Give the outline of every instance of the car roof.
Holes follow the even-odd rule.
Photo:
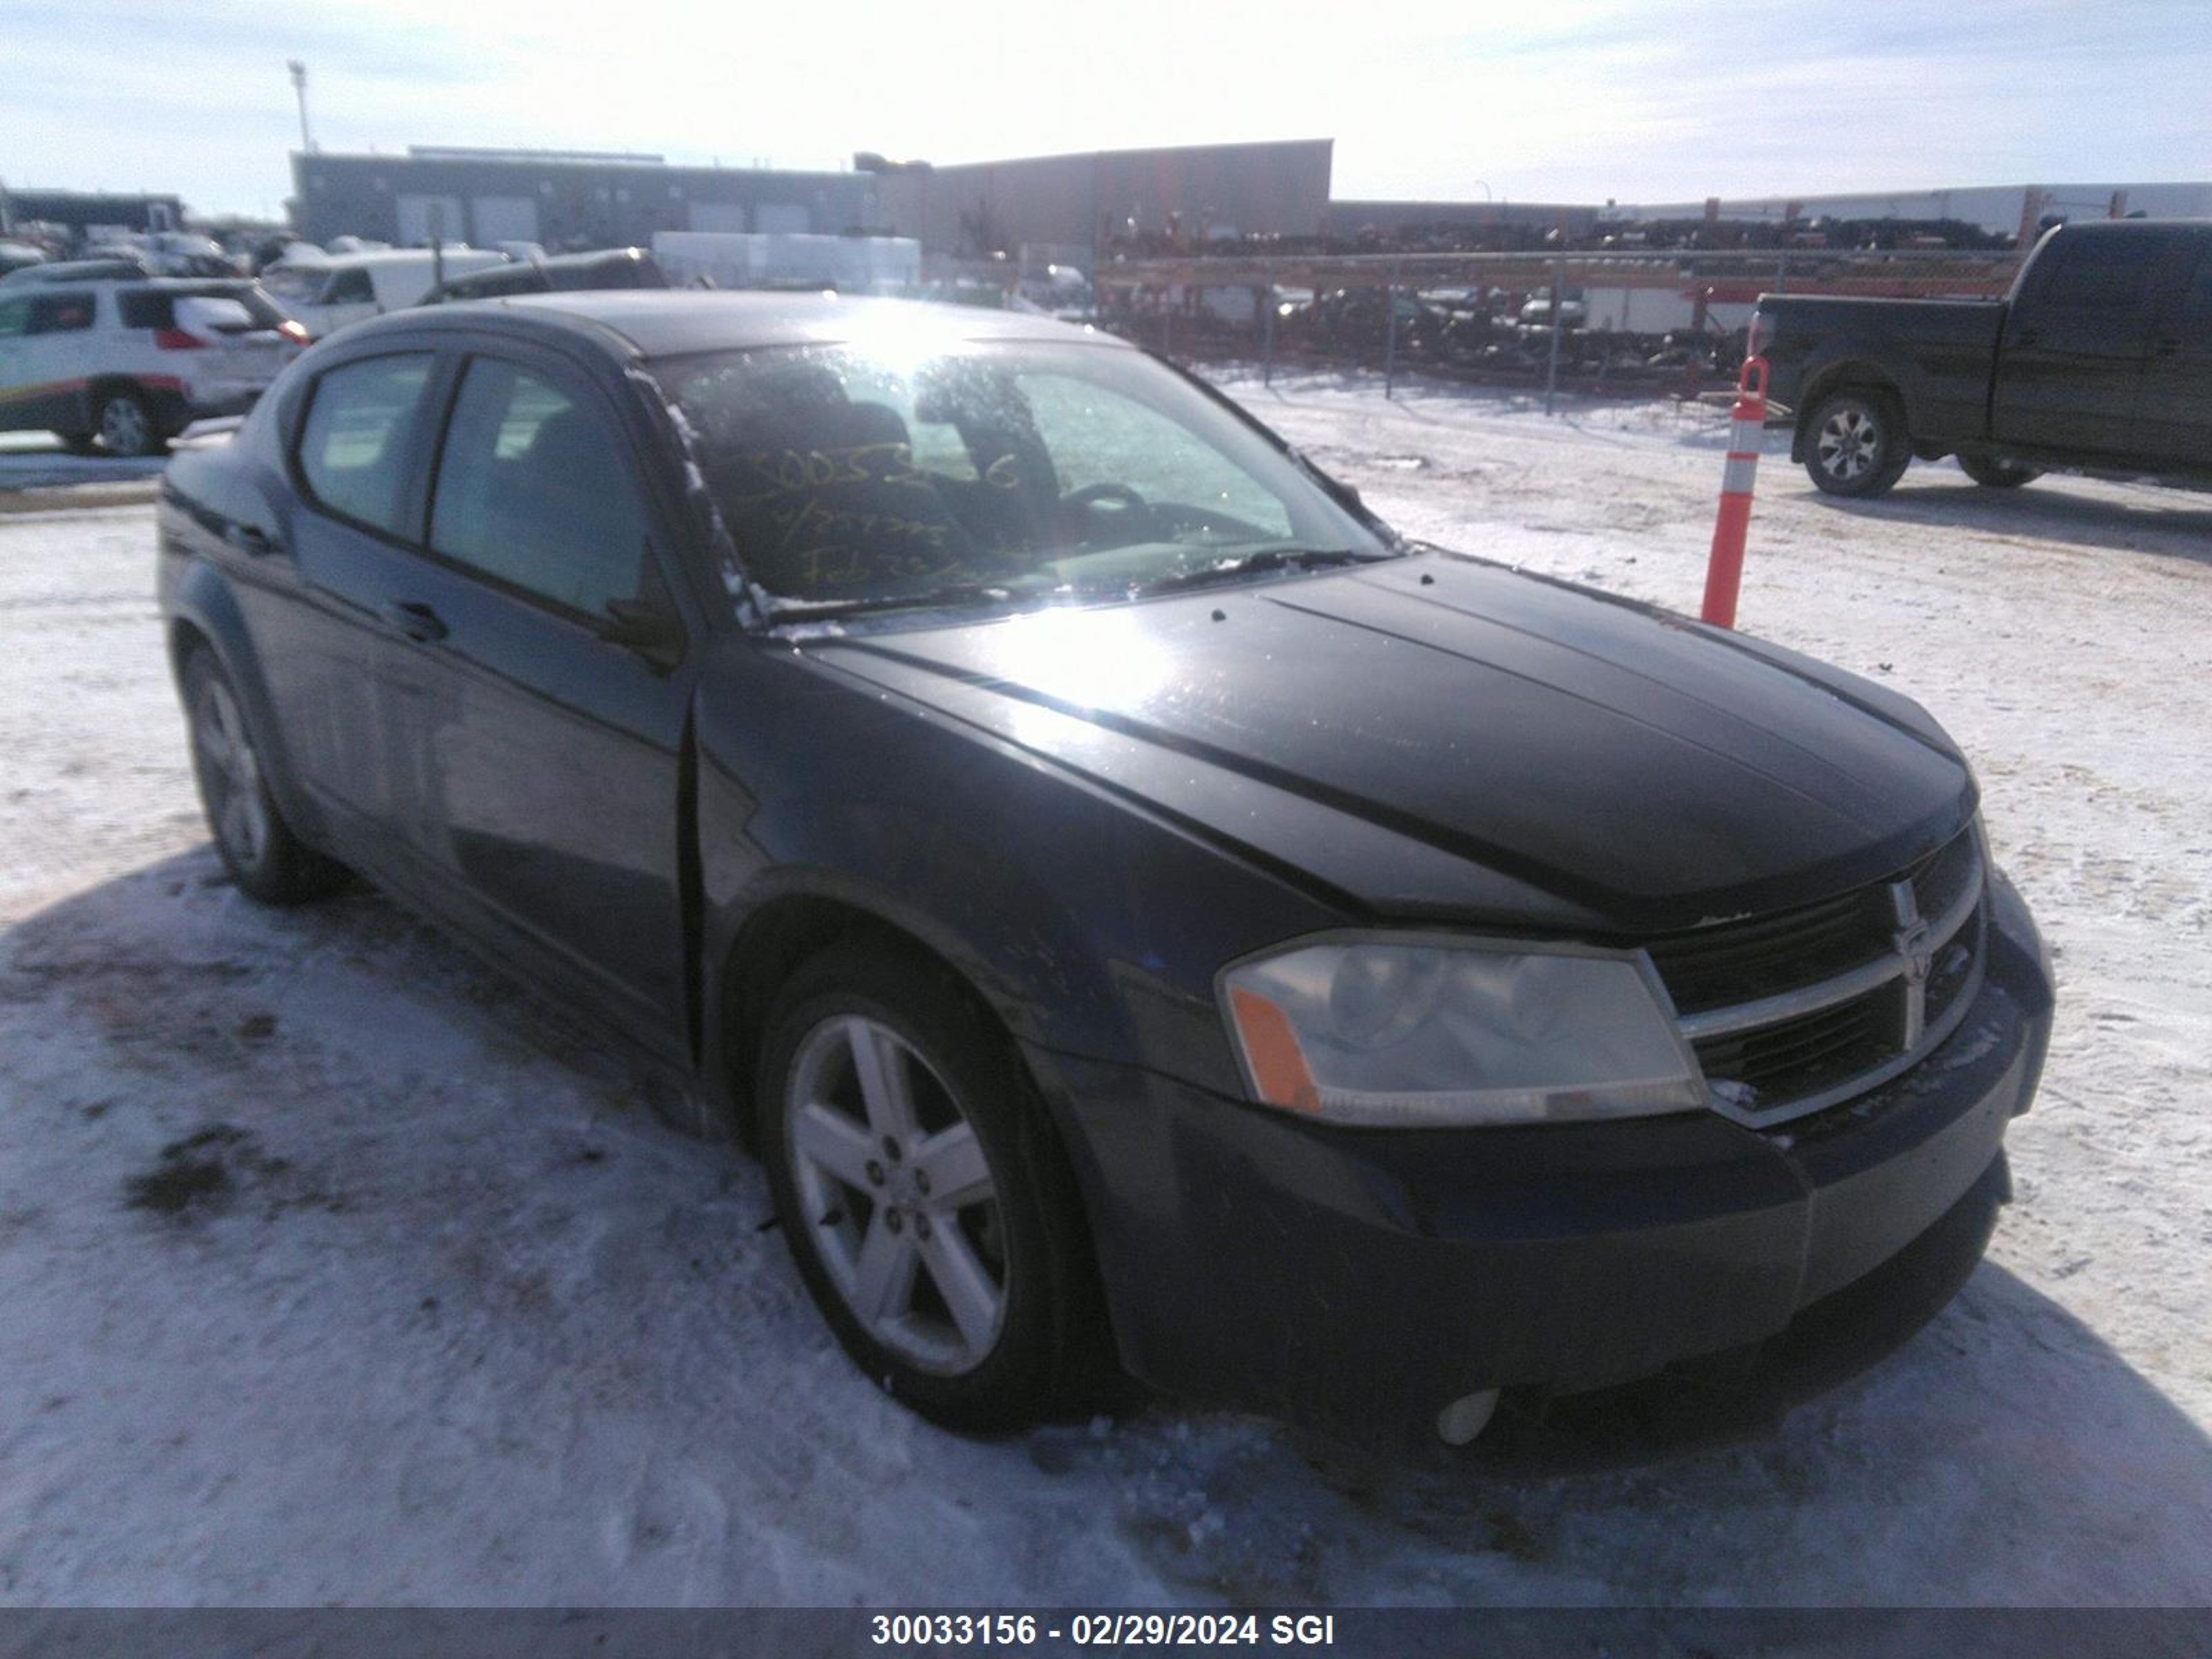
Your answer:
[[[319,272],[404,264],[433,264],[441,259],[509,261],[510,256],[496,251],[450,244],[441,250],[424,248],[392,248],[326,254],[322,259],[301,261],[294,269]]]
[[[101,258],[79,260],[44,263],[23,266],[0,277],[0,283],[21,289],[52,283],[111,282],[143,280],[150,275],[150,268],[142,262],[118,258]]]
[[[489,307],[557,326],[617,336],[638,354],[651,359],[765,346],[839,343],[892,327],[938,336],[949,343],[996,340],[1088,341],[1129,349],[1125,343],[1089,327],[1020,313],[890,298],[866,298],[811,292],[623,289],[556,291],[476,301],[466,310],[450,313],[456,326]]]

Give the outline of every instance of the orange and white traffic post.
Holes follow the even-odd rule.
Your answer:
[[[1734,628],[1758,460],[1765,422],[1768,367],[1763,357],[1747,356],[1739,376],[1737,398],[1732,408],[1729,444],[1700,619],[1723,628]]]

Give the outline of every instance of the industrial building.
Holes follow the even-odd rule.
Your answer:
[[[1669,221],[1712,217],[1729,222],[1784,222],[1821,217],[1850,220],[1960,221],[1995,234],[2033,234],[2041,220],[2054,216],[2072,219],[2119,217],[2136,213],[2154,217],[2212,217],[2212,183],[2144,183],[2109,182],[1966,187],[1891,192],[1862,192],[1744,198],[1717,198],[1717,204],[1705,202],[1607,206],[1602,216],[1609,220]]]
[[[180,228],[185,213],[179,198],[173,194],[112,193],[53,189],[10,189],[0,185],[0,233],[33,223],[62,227],[81,239],[107,229],[139,233]]]
[[[658,230],[839,233],[872,228],[877,217],[873,178],[863,173],[670,166],[654,155],[412,147],[403,155],[294,153],[293,222],[299,234],[315,243],[347,234],[403,246],[424,245],[433,237],[486,247],[504,241],[533,241],[550,249],[648,245]]]
[[[876,180],[878,208],[891,234],[919,239],[929,252],[971,259],[1027,248],[1054,248],[1088,268],[1097,250],[1113,243],[1166,238],[1193,244],[1253,233],[1310,237],[1320,233],[1328,204],[1334,140],[1322,139],[1107,151],[939,166],[923,161],[892,161],[866,152],[855,158],[856,167]]]

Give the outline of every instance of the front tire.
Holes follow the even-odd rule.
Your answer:
[[[1911,458],[1902,410],[1893,396],[1880,390],[1851,387],[1830,394],[1814,408],[1806,424],[1805,465],[1814,484],[1825,493],[1863,500],[1886,493],[1901,477]]]
[[[94,415],[100,447],[113,456],[135,459],[164,454],[168,447],[167,434],[162,431],[149,400],[138,391],[125,389],[104,394]]]
[[[1958,458],[1960,469],[1978,486],[2000,489],[2018,488],[2042,477],[2041,470],[1999,461],[1990,458],[1962,456]]]
[[[1104,1321],[1073,1181],[1048,1115],[1006,1034],[933,963],[878,946],[839,945],[800,967],[769,1014],[755,1095],[763,1153],[782,1230],[801,1275],[836,1336],[864,1374],[929,1419],[955,1429],[988,1431],[1027,1425],[1073,1405],[1097,1376],[1104,1350]]]
[[[265,768],[234,689],[210,651],[195,651],[185,669],[185,687],[193,771],[219,858],[237,886],[253,898],[271,905],[290,906],[323,896],[343,884],[344,868],[301,842],[286,823],[269,788]]]

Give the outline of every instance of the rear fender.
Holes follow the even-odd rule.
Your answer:
[[[321,816],[299,783],[257,650],[228,579],[204,558],[193,558],[178,580],[168,604],[167,639],[172,672],[182,702],[185,665],[196,644],[211,651],[237,694],[273,797],[288,826],[310,842],[323,842]]]
[[[1820,352],[1806,366],[1797,398],[1790,455],[1793,462],[1804,462],[1809,441],[1811,418],[1821,401],[1837,389],[1852,385],[1885,391],[1897,398],[1904,411],[1907,434],[1917,431],[1916,410],[1918,400],[1910,383],[1913,376],[1897,374],[1889,364],[1848,342]]]

